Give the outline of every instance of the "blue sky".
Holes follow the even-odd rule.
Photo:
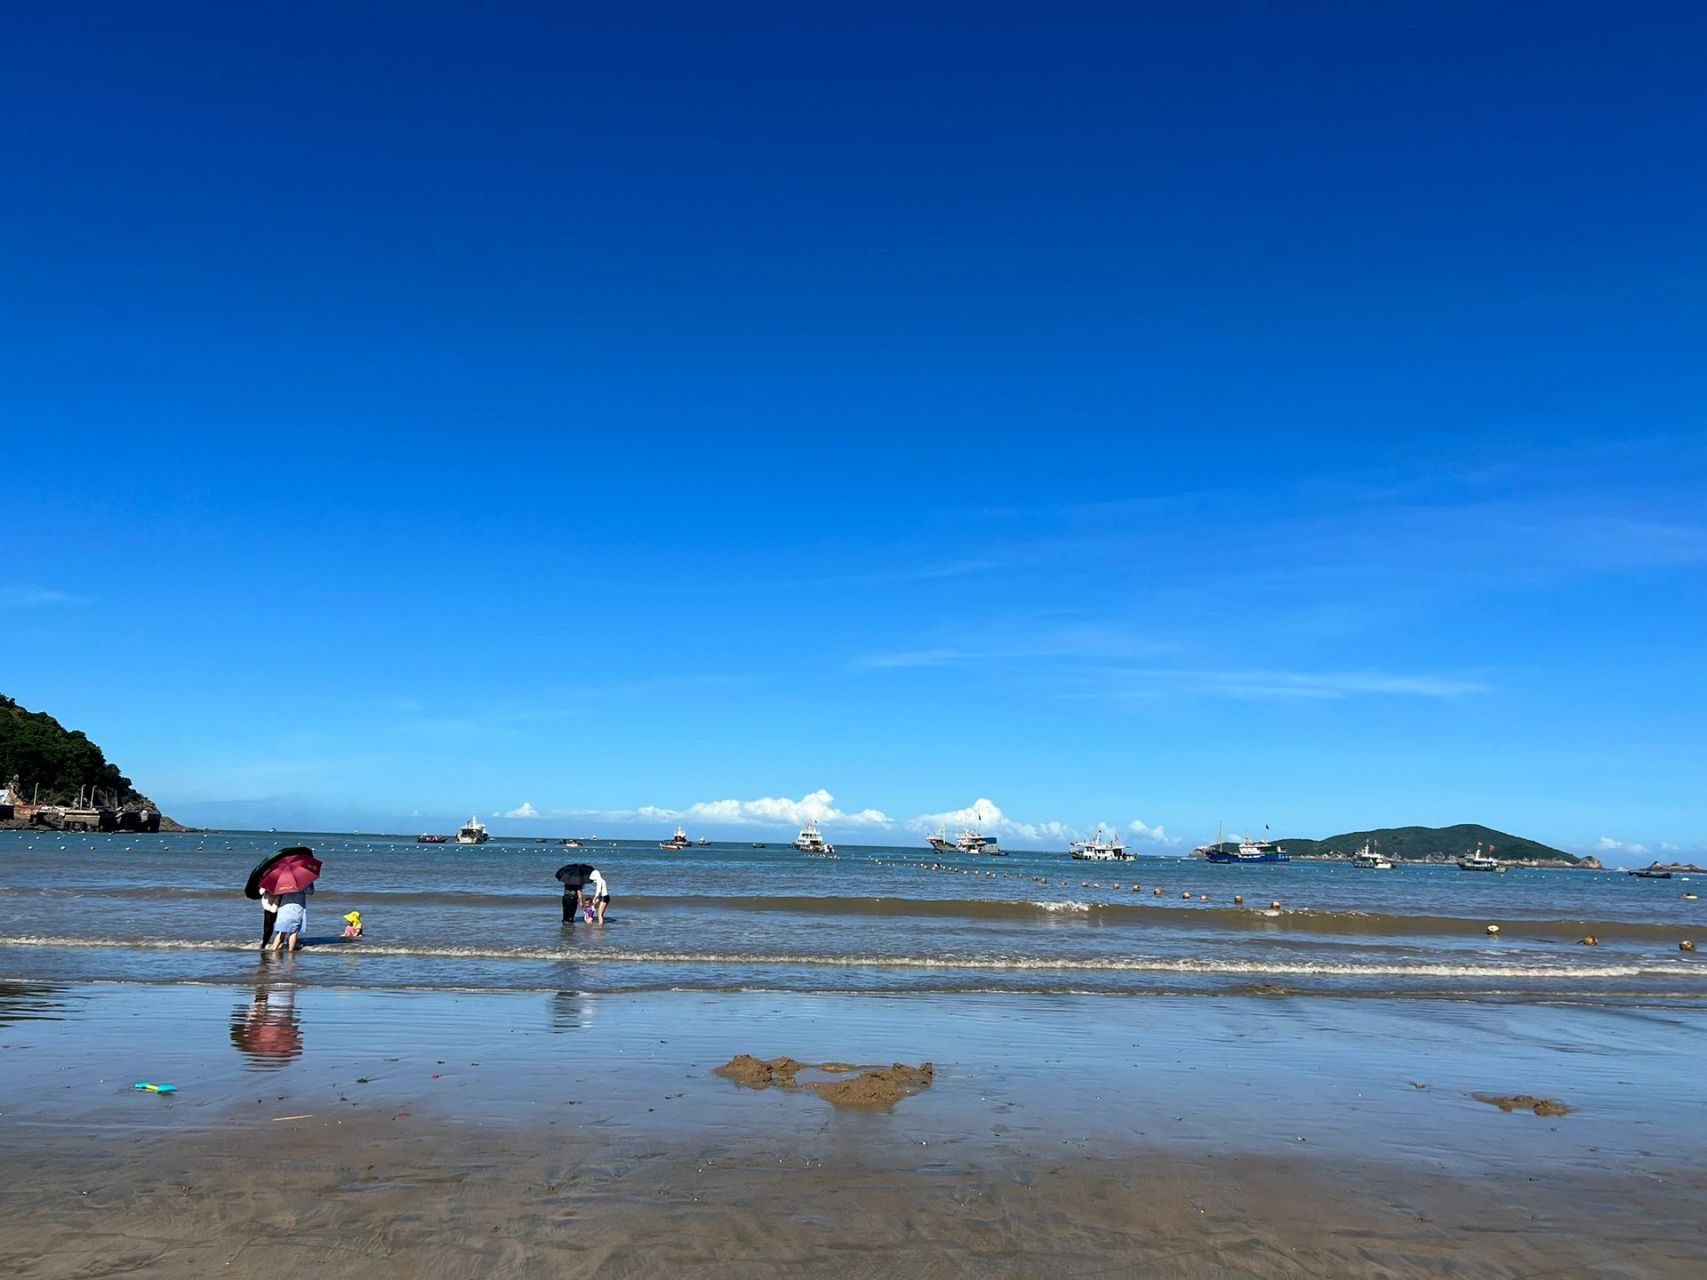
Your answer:
[[[0,203],[0,435],[10,479],[0,493],[0,690],[88,731],[167,810],[189,822],[426,830],[478,812],[502,832],[782,832],[815,813],[837,839],[895,842],[970,808],[1019,845],[1117,824],[1145,851],[1183,850],[1226,825],[1309,836],[1390,823],[1476,821],[1616,858],[1707,847],[1704,346],[1707,117],[1696,64],[1707,22],[1693,6],[1030,6],[629,6],[339,6],[65,6],[13,14],[0,59],[8,199]]]

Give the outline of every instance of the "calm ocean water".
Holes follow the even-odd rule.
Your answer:
[[[835,858],[804,857],[780,841],[760,851],[739,843],[663,853],[654,842],[603,843],[580,851],[506,838],[476,848],[416,845],[412,839],[240,833],[113,837],[0,832],[0,980],[30,982],[247,983],[257,978],[330,986],[611,992],[644,990],[929,991],[1238,994],[1254,992],[1577,999],[1707,1000],[1707,959],[1678,951],[1680,938],[1707,940],[1702,903],[1683,896],[1707,886],[1686,880],[1646,881],[1611,873],[1526,870],[1493,877],[1422,865],[1377,873],[1329,863],[1229,867],[1154,857],[1123,864],[1077,864],[1060,851],[940,861],[926,849],[843,848]],[[294,960],[258,957],[260,907],[240,895],[248,870],[269,852],[294,843],[312,846],[326,867],[309,912],[308,949]],[[554,869],[566,861],[590,861],[605,871],[615,899],[605,926],[562,925]],[[341,914],[361,910],[367,938],[343,943]]]

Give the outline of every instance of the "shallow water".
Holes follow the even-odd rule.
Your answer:
[[[483,847],[425,846],[399,838],[233,833],[119,837],[0,832],[0,978],[168,983],[251,982],[263,964],[279,981],[333,986],[610,992],[683,989],[833,992],[966,992],[1134,994],[1325,994],[1699,1001],[1707,996],[1707,967],[1676,944],[1701,932],[1701,905],[1682,896],[1700,885],[1585,872],[1525,870],[1494,877],[1427,865],[1373,873],[1327,862],[1243,867],[1150,857],[1123,864],[1075,864],[1058,851],[942,861],[927,850],[846,848],[835,858],[803,857],[782,843],[762,850],[731,844],[666,853],[647,841],[568,850],[535,841],[497,840]],[[249,869],[269,852],[297,842],[313,847],[326,868],[309,912],[308,949],[295,960],[258,960],[259,907],[240,896]],[[553,869],[567,861],[593,862],[606,873],[615,899],[605,926],[562,925]],[[337,938],[348,909],[362,910],[368,936],[356,944]]]

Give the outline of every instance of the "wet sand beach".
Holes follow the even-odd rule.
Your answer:
[[[8,983],[0,997],[0,1272],[27,1277],[188,1274],[374,1276],[603,1275],[1695,1276],[1707,1272],[1707,1124],[1692,1085],[1707,1026],[1698,1008],[1305,999],[514,993],[338,989],[292,982],[308,959],[259,965],[254,986]],[[845,1107],[812,1089],[746,1088],[715,1072],[739,1053],[837,1065],[934,1064],[926,1084],[889,1105]],[[1474,1094],[1558,1100],[1563,1116],[1489,1105]],[[175,1094],[137,1093],[136,1081],[175,1083]]]

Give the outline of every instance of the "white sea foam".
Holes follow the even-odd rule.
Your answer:
[[[1589,963],[1575,964],[1546,959],[1524,964],[1505,956],[1490,962],[1461,961],[1452,963],[1368,962],[1285,960],[1246,960],[1221,956],[1076,958],[988,955],[980,956],[846,955],[638,950],[577,951],[545,948],[412,947],[364,943],[357,946],[324,944],[306,949],[343,958],[374,957],[464,960],[567,962],[580,966],[624,964],[659,965],[802,967],[864,969],[1209,974],[1232,976],[1359,977],[1534,980],[1662,976],[1693,981],[1707,979],[1707,966],[1688,964]],[[256,953],[256,945],[214,940],[24,936],[0,937],[0,946],[47,948]]]

